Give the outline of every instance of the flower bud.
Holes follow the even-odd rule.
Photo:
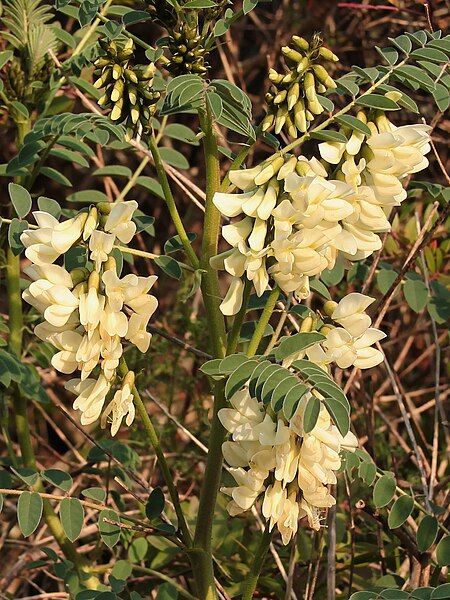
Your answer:
[[[100,276],[98,272],[96,271],[92,271],[89,277],[88,282],[88,289],[94,289],[98,290],[100,285]]]
[[[304,52],[308,51],[309,49],[309,44],[308,42],[305,38],[295,35],[291,37],[293,42],[297,47],[298,49]]]
[[[326,302],[325,303],[323,307],[324,312],[327,316],[331,316],[338,304],[335,302],[330,300]]]
[[[98,220],[98,212],[96,207],[92,207],[90,210],[83,229],[83,240],[85,241],[89,238],[92,233],[96,228]]]
[[[307,316],[302,322],[300,328],[300,332],[311,332],[313,327],[313,323],[314,323],[313,319],[311,316]]]
[[[134,385],[135,379],[135,373],[132,371],[128,371],[122,381],[122,387],[126,385],[128,385],[131,389]]]

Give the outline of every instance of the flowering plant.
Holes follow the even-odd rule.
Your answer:
[[[57,545],[55,572],[76,600],[106,597],[138,600],[142,589],[129,578],[133,570],[157,579],[157,596],[213,599],[239,595],[246,600],[256,594],[265,558],[271,550],[286,577],[286,598],[297,596],[276,549],[292,544],[292,557],[311,531],[319,548],[326,525],[329,563],[336,558],[336,507],[340,484],[351,502],[350,486],[357,472],[362,486],[373,488],[371,517],[389,505],[388,524],[414,559],[435,561],[435,584],[448,561],[448,519],[437,509],[437,449],[427,474],[402,397],[401,384],[379,342],[394,343],[384,316],[400,283],[412,311],[429,310],[438,357],[440,310],[430,308],[445,286],[432,288],[423,255],[432,234],[444,224],[449,208],[434,207],[401,268],[378,293],[371,286],[392,231],[409,200],[410,177],[427,169],[432,149],[433,120],[408,116],[417,107],[406,91],[432,95],[442,111],[449,106],[448,36],[425,30],[398,36],[387,49],[378,49],[384,64],[369,68],[356,67],[338,78],[339,59],[317,33],[308,39],[295,35],[281,50],[282,70],[269,69],[265,116],[253,120],[250,97],[231,80],[211,79],[210,54],[240,15],[249,14],[258,2],[244,2],[241,12],[232,10],[226,1],[146,2],[142,10],[125,9],[118,22],[111,3],[81,2],[75,13],[86,33],[78,40],[57,25],[49,26],[48,8],[26,0],[9,0],[4,22],[12,48],[3,53],[5,89],[0,98],[16,133],[17,153],[5,167],[11,204],[1,221],[9,227],[6,248],[9,350],[0,349],[1,382],[7,389],[20,457],[16,457],[6,425],[11,471],[24,489],[5,484],[0,494],[18,496],[18,525],[25,536],[33,535],[43,517]],[[164,453],[172,444],[155,413],[153,370],[160,369],[151,344],[153,332],[200,359],[199,372],[206,387],[207,461],[187,490],[183,484],[190,472],[184,451],[176,463]],[[420,475],[420,499],[399,486],[393,473],[376,466],[374,448],[356,427],[356,397],[374,400],[360,373],[383,363],[398,401]],[[40,469],[28,420],[35,399],[55,403],[95,448],[82,457],[81,472],[102,482],[103,471],[92,466],[107,461],[106,484],[76,491],[73,475],[59,469]],[[201,349],[156,325],[155,316],[166,309],[165,276],[190,283],[182,304],[191,300],[205,327],[196,336]],[[96,164],[106,190],[80,190],[69,196],[67,206],[36,192],[42,176],[65,186],[67,177],[46,164],[50,156],[89,168],[85,155]],[[220,510],[233,533],[249,522],[253,559],[230,572],[217,560],[213,546]],[[126,199],[140,184],[165,204],[175,236],[163,241],[163,254],[149,252],[143,234],[156,234],[153,217],[144,213],[142,202]],[[186,159],[176,147],[203,145],[202,187],[178,172]],[[83,553],[76,541],[92,518],[108,551],[117,545],[111,561],[101,565],[97,544]],[[189,232],[176,185],[205,212],[197,233]],[[151,487],[148,473],[139,472],[133,443],[156,456],[158,485]],[[70,86],[89,113],[61,112],[56,103],[61,86]],[[104,164],[102,151],[108,145],[108,152],[139,153],[142,161],[133,173],[123,165]],[[150,19],[166,32],[153,46],[128,30],[132,25]],[[438,392],[440,361],[437,357],[433,448],[437,447],[443,412]],[[34,51],[37,98],[19,76]],[[195,130],[168,120],[182,113],[195,117]],[[165,414],[200,448],[204,445],[164,407]],[[419,256],[424,279],[405,276]],[[221,136],[234,146],[233,135],[241,136],[237,152],[219,146]],[[62,63],[57,55],[60,41],[73,49]],[[156,567],[158,553],[149,550],[149,538],[168,560]],[[263,597],[282,597],[261,579]],[[76,5],[60,1],[57,8],[70,16]],[[336,574],[328,580],[328,598],[335,598]],[[120,192],[113,178],[126,174],[128,182]],[[39,383],[57,377],[58,393]],[[438,185],[435,197],[448,201],[448,189]],[[411,515],[415,509],[424,514],[417,527]],[[21,2],[29,19],[18,24]],[[424,305],[420,299],[418,279],[427,292]],[[140,175],[149,164],[157,179]],[[313,599],[314,588],[308,575],[307,599]],[[36,40],[40,34],[48,46],[43,54]],[[106,439],[98,441],[98,427],[109,430]],[[350,275],[366,267],[366,280]],[[35,203],[34,224],[26,220]],[[408,114],[406,125],[393,111]],[[65,492],[49,493],[48,484]],[[254,517],[263,533],[256,535]]]

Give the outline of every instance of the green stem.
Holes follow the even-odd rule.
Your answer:
[[[174,484],[172,475],[163,452],[158,436],[137,389],[133,387],[134,402],[143,424],[148,438],[154,450],[164,479],[178,519],[178,523],[184,543],[188,546],[192,544],[192,539],[181,505],[177,490]],[[118,370],[121,375],[124,376],[129,372],[125,359],[122,357]]]
[[[152,154],[159,181],[162,187],[166,204],[168,208],[171,218],[189,261],[194,269],[199,269],[199,261],[193,249],[176,206],[176,204],[173,196],[155,138],[153,134],[148,139],[149,148]]]
[[[200,126],[204,134],[203,140],[206,176],[206,196],[201,259],[201,267],[204,271],[201,288],[211,337],[212,354],[218,358],[224,357],[226,353],[226,339],[225,320],[220,310],[221,299],[217,272],[210,266],[210,259],[217,254],[221,215],[213,203],[214,195],[220,186],[220,169],[218,149],[211,115],[207,106],[199,111]],[[199,597],[203,600],[214,600],[217,596],[214,575],[211,546],[212,525],[221,476],[223,458],[222,453],[222,445],[226,433],[218,417],[218,412],[225,404],[224,387],[222,382],[218,382],[215,387],[214,402],[205,475],[201,489],[194,541],[194,548],[190,555]]]
[[[118,245],[114,245],[114,248],[119,249],[122,253],[126,253],[154,260],[162,257],[156,254],[136,249]],[[188,271],[193,272],[194,268],[184,263],[177,261],[180,267]]]
[[[252,282],[245,278],[245,280],[242,305],[238,313],[235,315],[232,327],[228,337],[227,351],[227,355],[233,354],[236,351],[240,336],[242,326],[246,313],[249,299],[252,287]]]
[[[246,354],[250,357],[255,355],[258,349],[260,343],[264,335],[267,326],[272,315],[280,293],[280,289],[277,285],[271,291],[268,298],[251,340]]]
[[[261,537],[259,545],[256,552],[247,578],[244,583],[242,600],[251,600],[255,591],[265,558],[269,549],[273,531],[269,531],[269,526],[268,523]]]
[[[210,266],[210,259],[218,253],[218,241],[221,223],[221,216],[219,211],[213,203],[213,197],[220,187],[220,168],[217,142],[213,127],[213,122],[208,108],[199,111],[200,126],[204,134],[203,140],[206,176],[206,192],[205,213],[203,229],[204,230],[201,253],[201,267],[204,271],[202,279],[202,293],[212,338],[212,348],[214,356],[219,358],[225,356],[226,350],[226,340],[225,321],[220,309],[221,299],[217,271]]]

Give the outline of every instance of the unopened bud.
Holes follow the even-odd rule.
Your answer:
[[[302,322],[300,328],[300,332],[311,332],[314,322],[312,317],[311,316],[307,316]]]
[[[104,269],[105,271],[112,270],[116,270],[116,260],[111,256],[110,255],[104,264]]]
[[[326,315],[331,316],[338,304],[335,302],[330,300],[324,303],[323,310]]]
[[[96,203],[96,207],[98,211],[101,215],[107,215],[110,213],[112,208],[112,204],[108,202],[103,202]]]
[[[124,378],[123,377],[122,386],[123,387],[128,384],[131,389],[134,385],[135,379],[135,373],[132,371],[128,371]]]
[[[309,45],[308,41],[304,38],[299,36],[294,35],[292,38],[292,42],[297,46],[297,48],[304,52],[309,50]]]
[[[97,290],[99,289],[100,283],[100,276],[98,272],[94,270],[91,273],[88,280],[88,289],[92,289],[93,288]]]
[[[262,185],[271,179],[275,175],[278,173],[279,169],[283,166],[284,162],[284,158],[282,156],[278,156],[278,157],[274,159],[256,176],[254,181],[256,186]]]

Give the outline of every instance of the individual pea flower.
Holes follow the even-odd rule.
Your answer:
[[[371,325],[371,317],[365,313],[366,309],[376,300],[360,293],[350,293],[343,298],[339,303],[328,301],[324,306],[325,313],[330,315],[332,319],[347,330],[353,337],[357,337],[363,334]]]
[[[292,36],[291,45],[281,48],[286,67],[284,73],[279,73],[271,68],[268,75],[272,85],[270,90],[266,95],[266,101],[268,105],[268,112],[262,123],[262,130],[266,131],[273,127],[276,134],[280,133],[283,128],[291,138],[297,138],[300,133],[306,132],[311,121],[324,111],[319,95],[336,88],[336,84],[320,61],[338,61],[337,56],[322,46],[322,41],[319,36],[315,35],[310,42],[298,36]]]
[[[66,389],[77,395],[72,408],[81,412],[80,421],[82,425],[88,425],[99,419],[105,402],[106,397],[110,390],[111,384],[102,373],[97,379],[89,378],[82,380],[77,378],[69,380],[65,385]]]
[[[133,200],[131,201],[122,201],[112,204],[109,214],[107,215],[104,227],[105,232],[112,234],[123,243],[128,244],[136,233],[136,225],[132,220],[133,215],[139,204]]]
[[[103,411],[101,418],[101,427],[105,428],[109,417],[111,414],[111,435],[114,437],[117,433],[124,418],[127,425],[131,426],[135,417],[135,411],[133,390],[135,375],[133,371],[129,371],[124,378],[122,382],[121,389],[116,391],[112,399]]]
[[[58,259],[60,255],[66,253],[81,237],[85,223],[88,216],[87,213],[80,213],[73,218],[60,222],[55,217],[48,213],[41,211],[32,212],[38,225],[37,229],[27,229],[21,234],[20,239],[25,248],[25,255],[34,265],[42,266],[54,263]]]

